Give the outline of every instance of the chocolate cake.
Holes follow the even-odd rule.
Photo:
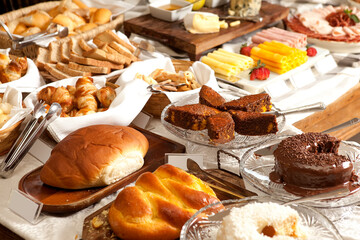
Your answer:
[[[277,174],[282,182],[304,188],[318,188],[331,187],[348,182],[352,178],[353,164],[349,158],[338,154],[338,149],[340,144],[340,140],[327,134],[317,133],[305,133],[291,137],[290,137],[282,141],[274,152],[275,160],[275,174]]]
[[[278,130],[277,125],[276,116],[272,114],[265,114],[257,112],[248,112],[233,110],[229,110],[232,116],[235,123],[235,131],[242,135],[248,135],[253,136],[260,135],[264,135],[272,133],[276,133]]]
[[[164,120],[174,125],[185,129],[198,130],[204,130],[207,125],[207,118],[221,112],[214,108],[205,105],[199,104],[189,104],[191,105],[177,106],[170,106],[167,111],[167,115]]]
[[[225,143],[230,141],[234,139],[235,136],[234,131],[235,126],[234,122],[230,113],[226,112],[222,112],[208,118],[207,123],[208,135],[212,142],[217,143]]]
[[[222,96],[210,87],[203,85],[200,90],[199,95],[199,103],[215,108],[220,108],[226,101]]]
[[[227,102],[223,105],[222,110],[239,110],[247,112],[261,112],[270,111],[272,107],[271,100],[270,96],[266,93],[262,93],[260,94],[250,95],[246,96]]]

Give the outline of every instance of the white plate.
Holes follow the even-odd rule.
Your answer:
[[[315,47],[317,50],[317,55],[314,57],[309,57],[307,62],[294,69],[291,70],[281,75],[273,72],[270,72],[269,78],[263,81],[259,80],[250,80],[249,74],[250,70],[242,72],[233,77],[240,80],[233,82],[235,84],[243,89],[252,93],[258,93],[263,92],[266,86],[270,85],[279,81],[285,81],[289,79],[293,75],[303,71],[315,65],[315,63],[329,54],[329,50],[323,48]],[[222,78],[221,76],[217,76],[218,78]]]
[[[277,199],[284,201],[293,200],[300,197],[288,192],[283,188],[283,184],[279,184],[274,182],[269,179],[269,174],[273,171],[274,163],[274,157],[272,153],[276,148],[279,142],[289,136],[283,136],[280,138],[271,140],[261,146],[255,147],[246,152],[241,159],[240,169],[241,173],[245,180],[251,184],[251,186]],[[349,195],[341,198],[326,200],[321,200],[308,202],[303,204],[313,207],[324,208],[342,207],[352,205],[360,202],[360,190],[359,190]],[[357,145],[350,142],[342,141],[338,151],[340,155],[348,156],[353,162],[356,176],[360,174],[360,160],[358,156],[360,152],[360,147]]]
[[[347,0],[347,1],[351,7],[352,6],[353,6],[357,8],[358,9],[360,9],[360,3],[352,0]]]
[[[342,53],[359,53],[360,51],[360,42],[358,43],[350,43],[334,41],[327,41],[314,38],[309,38],[308,36],[308,42],[317,46],[323,48],[330,50],[331,52]]]
[[[220,225],[224,217],[227,216],[232,208],[237,208],[242,207],[250,203],[277,202],[269,197],[252,197],[250,198],[246,198],[235,200],[227,200],[220,202],[211,204],[201,209],[188,220],[182,228],[180,235],[180,240],[215,240]],[[314,209],[305,206],[297,205],[288,205],[299,213],[300,222],[307,235],[307,240],[342,240],[342,238],[335,226],[329,219]],[[221,204],[226,208],[218,213],[212,213],[210,208],[221,205]],[[206,218],[199,215],[205,213],[210,216]]]
[[[191,104],[199,103],[199,97],[198,92],[186,98],[176,102],[170,104],[163,109],[161,116],[161,121],[167,130],[176,136],[194,143],[207,146],[220,148],[225,149],[235,149],[248,147],[268,140],[276,137],[276,134],[270,134],[259,136],[248,136],[242,135],[235,133],[235,139],[227,143],[223,144],[215,144],[211,142],[206,129],[201,131],[195,131],[175,126],[165,120],[167,113],[168,108],[173,105],[177,106],[181,106]],[[228,101],[236,99],[240,97],[240,95],[234,96],[232,92],[224,91],[219,93]],[[277,117],[278,129],[280,133],[285,125],[285,117],[282,115]]]

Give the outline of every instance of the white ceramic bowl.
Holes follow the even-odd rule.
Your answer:
[[[150,13],[153,17],[163,20],[171,22],[177,21],[183,19],[187,13],[191,12],[193,5],[192,3],[182,0],[165,0],[161,1],[157,1],[149,5]],[[168,4],[181,6],[181,8],[174,10],[167,10],[160,8],[163,6],[170,5]]]

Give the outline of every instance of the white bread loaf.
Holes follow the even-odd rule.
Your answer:
[[[70,134],[55,146],[51,153],[50,157],[41,170],[40,177],[43,182],[51,186],[68,189],[81,189],[108,185],[128,175],[142,167],[144,162],[144,157],[148,149],[149,145],[148,141],[144,135],[131,127],[106,125],[92,125],[94,126],[85,127],[75,131]]]

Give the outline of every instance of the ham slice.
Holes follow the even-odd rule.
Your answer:
[[[332,35],[335,37],[339,37],[344,36],[347,34],[343,31],[343,27],[334,27],[332,33]]]
[[[351,38],[352,38],[356,37],[357,33],[352,30],[352,28],[348,27],[343,27],[343,31]]]
[[[266,29],[262,31],[255,34],[252,38],[252,42],[255,43],[262,43],[266,41],[270,41],[275,40],[283,43],[288,45],[289,46],[299,48],[305,47],[307,43],[307,36],[304,34],[296,33],[273,27],[273,28]]]

